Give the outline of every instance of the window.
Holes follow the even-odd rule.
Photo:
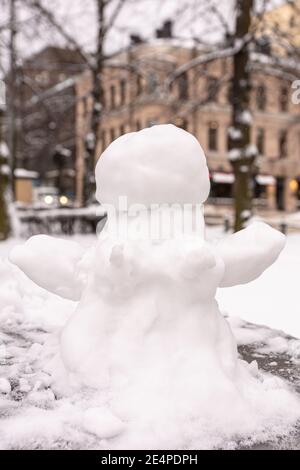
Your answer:
[[[179,118],[176,118],[174,124],[178,127],[183,128],[181,129],[187,130],[188,128],[188,123],[186,119],[181,117],[177,117]]]
[[[287,156],[287,131],[285,130],[281,130],[279,136],[279,157],[280,159],[288,157]]]
[[[207,101],[212,101],[216,102],[218,101],[219,87],[219,81],[218,79],[213,77],[209,77],[207,80]]]
[[[110,101],[111,107],[113,110],[116,106],[116,90],[114,85],[111,85],[110,90]]]
[[[142,78],[142,76],[138,74],[136,77],[136,94],[137,96],[141,95],[143,87]]]
[[[264,85],[259,85],[256,92],[256,105],[258,110],[263,111],[266,109],[267,96],[266,95],[266,89]]]
[[[115,130],[116,129],[112,128],[110,130],[110,141],[112,142],[114,141],[116,136],[115,135]]]
[[[36,82],[42,85],[48,85],[49,83],[49,72],[45,71],[41,71],[43,72],[38,73],[35,77]],[[60,81],[62,81],[61,79]]]
[[[148,92],[151,94],[155,92],[157,88],[158,84],[158,80],[156,74],[154,72],[150,72],[148,78]]]
[[[188,77],[186,72],[180,75],[178,79],[178,87],[179,99],[185,100],[188,99],[189,95],[189,92]]]
[[[280,94],[279,105],[280,111],[285,112],[289,111],[288,110],[288,106],[289,94],[288,88],[286,86],[282,86],[280,90]]]
[[[101,138],[102,148],[102,152],[106,147],[106,134],[105,130],[102,130],[101,133]]]
[[[124,79],[123,78],[120,82],[120,104],[123,105],[126,103],[126,80]]]
[[[210,151],[217,151],[218,147],[218,126],[217,122],[211,122],[209,123],[208,132],[208,147]]]
[[[100,102],[102,106],[102,108],[105,108],[106,106],[106,101],[105,90],[102,88],[101,87],[100,94]]]
[[[265,151],[265,132],[263,128],[259,128],[257,129],[256,140],[256,144],[258,151],[258,152],[260,155],[264,155]]]
[[[227,99],[229,104],[233,104],[233,88],[232,84],[229,84],[227,90]]]
[[[83,110],[83,115],[86,116],[88,112],[88,99],[85,95],[85,98],[84,96],[82,100]]]

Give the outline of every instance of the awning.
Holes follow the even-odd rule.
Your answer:
[[[227,173],[215,172],[213,173],[212,174],[212,181],[216,183],[231,184],[234,182],[234,175],[231,173]]]
[[[266,185],[266,186],[270,185],[274,185],[276,184],[276,180],[273,176],[269,175],[257,175],[256,178],[257,183],[261,185]]]
[[[35,171],[31,171],[26,169],[20,168],[16,168],[14,171],[14,175],[16,178],[25,179],[35,179],[39,178],[39,173]]]
[[[211,178],[214,183],[225,184],[233,184],[235,179],[235,177],[233,173],[214,172],[211,174]],[[271,185],[275,185],[276,183],[276,179],[271,175],[257,175],[256,178],[256,182],[260,185],[264,185],[266,186]]]

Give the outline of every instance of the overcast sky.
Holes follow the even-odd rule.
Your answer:
[[[119,50],[127,45],[129,34],[137,33],[148,39],[154,37],[155,31],[166,19],[175,19],[174,34],[179,37],[197,37],[206,42],[213,42],[222,38],[224,30],[219,19],[209,11],[208,7],[211,3],[216,5],[227,23],[232,24],[234,17],[234,0],[127,0],[126,6],[122,10],[115,27],[109,36],[106,45],[106,50],[110,52]],[[45,6],[53,11],[58,22],[88,51],[93,51],[95,46],[96,28],[95,0],[43,0]],[[23,33],[18,36],[18,48],[20,56],[28,56],[50,43],[63,44],[62,37],[40,24],[35,24],[32,14],[24,7],[25,1],[18,0],[18,19],[22,24]],[[1,8],[0,15],[0,26],[7,21],[5,8]],[[270,0],[273,5],[280,4],[284,0]],[[0,52],[3,62],[4,50],[1,46],[1,35],[0,37]],[[0,4],[8,3],[8,0],[0,0]],[[2,41],[8,38],[2,37]]]

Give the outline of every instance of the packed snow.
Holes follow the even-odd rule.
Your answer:
[[[203,231],[186,231],[177,223],[167,238],[160,239],[142,236],[132,239],[124,230],[112,231],[108,222],[92,246],[86,250],[74,241],[56,240],[43,236],[37,236],[11,251],[10,260],[25,272],[26,276],[4,259],[2,273],[4,288],[1,294],[4,356],[15,359],[5,366],[3,377],[13,386],[10,392],[6,381],[2,383],[3,406],[7,414],[0,429],[0,441],[3,448],[39,446],[44,447],[62,441],[91,448],[163,448],[233,448],[242,443],[261,442],[289,432],[300,418],[300,399],[284,380],[261,372],[254,361],[249,364],[239,358],[232,329],[244,329],[241,321],[232,326],[220,312],[215,296],[218,286],[232,286],[253,281],[276,260],[284,246],[284,236],[262,223],[256,223],[241,232],[216,243],[208,243]],[[117,139],[100,159],[96,174],[98,199],[116,206],[118,195],[126,195],[131,204],[144,204],[142,209],[129,217],[126,223],[139,233],[139,222],[147,217],[149,204],[175,203],[181,205],[205,201],[209,187],[208,173],[202,149],[191,135],[173,126],[155,126],[150,129]],[[10,397],[14,392],[23,397],[27,406],[20,415]],[[13,334],[21,335],[18,349],[10,341]],[[277,348],[285,346],[271,334],[268,338]],[[298,346],[287,341],[286,347],[298,352]],[[155,151],[161,162],[162,174],[155,158]],[[102,169],[112,186],[107,185],[102,176]],[[124,215],[117,218],[117,223],[124,223]]]
[[[118,196],[126,196],[128,200],[128,205],[135,204],[143,204],[147,206],[151,204],[202,203],[207,199],[209,191],[209,183],[208,170],[204,153],[199,143],[195,137],[181,129],[170,124],[168,125],[159,125],[136,132],[125,134],[114,141],[104,152],[98,162],[96,169],[97,191],[97,199],[103,204],[111,204],[118,207]]]
[[[63,299],[38,287],[7,261],[7,257],[13,246],[21,244],[22,240],[12,239],[7,242],[0,243],[1,269],[0,314],[0,375],[3,380],[0,395],[0,448],[108,448],[109,444],[101,432],[112,432],[115,420],[101,429],[101,421],[95,420],[93,416],[99,417],[103,409],[103,404],[93,389],[85,388],[71,395],[54,392],[49,394],[53,387],[53,380],[46,367],[50,360],[57,353],[60,330],[76,309],[77,303],[69,300]],[[233,314],[227,320],[239,345],[251,344],[260,344],[260,353],[289,353],[294,363],[300,360],[300,340],[285,337],[279,332],[263,326],[249,327],[239,316],[288,331],[300,338],[299,319],[295,308],[297,292],[293,278],[296,272],[295,251],[300,253],[300,235],[292,235],[287,237],[287,244],[278,261],[257,280],[248,285],[219,290],[218,299],[221,309]],[[274,430],[268,428],[263,435],[259,427],[250,437],[246,434],[234,437],[225,435],[223,441],[215,432],[211,432],[197,443],[197,448],[214,447],[234,448],[239,445],[270,441],[278,432],[279,437],[289,432],[289,426],[284,417]],[[92,246],[96,243],[96,237],[76,235],[75,241],[85,248]],[[208,229],[208,238],[214,240],[222,236],[222,229]],[[294,308],[286,308],[283,315],[280,303],[281,298]],[[278,369],[278,360],[275,354],[274,361],[270,360],[270,366]],[[251,363],[254,370],[264,378],[271,377],[257,371],[255,363]],[[261,306],[259,297],[265,290],[265,296]],[[220,294],[227,295],[223,302]],[[235,293],[240,287],[244,291]],[[8,381],[12,389],[9,393]]]

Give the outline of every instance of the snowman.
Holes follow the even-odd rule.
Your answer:
[[[14,248],[9,259],[38,285],[59,296],[78,301],[75,311],[61,332],[59,354],[64,366],[64,373],[72,387],[92,387],[101,399],[101,407],[117,424],[112,445],[128,448],[138,444],[144,448],[196,446],[201,433],[207,434],[212,425],[217,426],[219,433],[226,432],[229,423],[233,433],[246,427],[249,432],[259,424],[251,418],[270,401],[270,393],[250,366],[239,359],[235,340],[228,323],[220,312],[215,296],[217,289],[247,283],[255,279],[276,260],[284,246],[285,236],[263,223],[254,223],[214,245],[206,241],[202,205],[208,197],[210,186],[205,154],[196,138],[187,132],[172,125],[158,125],[118,137],[102,154],[96,166],[97,199],[107,210],[107,222],[99,233],[96,245],[85,252],[78,243],[41,235],[32,237],[22,246]]]

